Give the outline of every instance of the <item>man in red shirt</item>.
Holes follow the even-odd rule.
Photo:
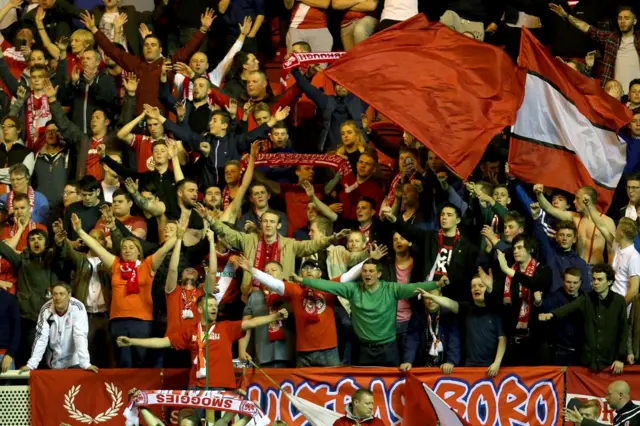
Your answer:
[[[372,178],[377,168],[378,162],[378,157],[376,151],[372,149],[362,153],[359,158],[356,169],[356,177],[359,187],[347,194],[344,190],[339,193],[339,198],[343,206],[342,216],[346,219],[354,221],[358,219],[357,210],[358,202],[365,196],[370,198],[374,201],[376,206],[381,206],[385,196],[381,188]]]
[[[346,415],[334,422],[333,426],[349,426],[356,425],[379,426],[385,426],[384,422],[380,419],[374,416],[374,399],[373,394],[369,389],[360,388],[353,393],[351,403],[346,408]]]
[[[172,347],[177,350],[191,350],[192,365],[189,382],[189,388],[205,389],[208,384],[208,390],[232,390],[237,389],[233,364],[232,349],[233,343],[243,337],[246,331],[276,321],[280,321],[289,317],[286,308],[270,315],[255,317],[250,320],[217,322],[218,306],[217,299],[211,295],[203,295],[197,299],[197,308],[202,320],[198,324],[176,332],[166,337],[141,339],[121,336],[116,339],[119,347],[136,346],[157,349]],[[204,331],[208,325],[209,331]],[[208,348],[208,363],[206,354]]]
[[[162,57],[162,46],[160,40],[155,35],[149,35],[144,39],[143,46],[144,58],[140,58],[119,49],[97,28],[94,16],[85,11],[80,17],[82,22],[94,36],[97,45],[104,51],[105,55],[111,58],[126,71],[135,73],[140,80],[136,94],[136,113],[142,113],[144,103],[164,110],[159,98],[160,79],[164,62],[168,60],[174,63],[180,62],[187,63],[193,53],[197,51],[209,30],[214,19],[214,11],[208,8],[201,17],[201,28],[186,44],[169,58]]]

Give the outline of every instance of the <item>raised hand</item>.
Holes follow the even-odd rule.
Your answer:
[[[280,121],[285,120],[288,116],[290,112],[290,108],[291,107],[287,106],[283,108],[282,107],[278,107],[277,111],[273,115],[276,121]]]
[[[42,24],[44,19],[46,15],[46,13],[42,6],[40,6],[39,8],[38,6],[36,13],[35,20],[37,24]]]
[[[74,67],[72,71],[72,75],[71,77],[72,81],[74,84],[79,82],[80,78],[80,68],[76,67]]]
[[[155,107],[152,106],[148,104],[144,104],[143,106],[145,114],[146,114],[148,118],[152,118],[160,121],[162,119],[162,115],[160,112],[159,108]]]
[[[244,270],[248,272],[250,272],[252,268],[252,264],[250,262],[244,255],[241,255],[236,257],[236,265]]]
[[[139,32],[142,39],[143,41],[147,36],[152,35],[152,31],[150,30],[146,24],[143,23],[139,25]]]
[[[205,207],[200,203],[196,203],[194,209],[195,207],[196,212],[204,219],[207,219],[208,217],[208,213]]]
[[[448,277],[443,275],[437,283],[438,288],[442,288],[450,284],[450,281]]]
[[[186,114],[186,104],[185,100],[181,100],[183,101],[179,101],[175,104],[176,114],[179,122],[180,122],[184,121]]]
[[[117,15],[113,22],[113,25],[119,27],[123,27],[128,21],[128,15],[125,13],[121,13]]]
[[[18,86],[16,96],[19,101],[21,101],[25,98],[27,93],[27,89],[24,86],[20,85],[22,86]]]
[[[62,219],[58,219],[52,223],[52,229],[55,235],[56,234],[64,231]]]
[[[115,223],[115,219],[112,208],[109,205],[105,204],[100,207],[101,216],[106,228],[110,229],[114,229],[116,225]]]
[[[95,23],[95,19],[94,15],[93,15],[87,11],[80,13],[80,20],[85,26],[85,27],[93,33],[97,32],[97,28]]]
[[[171,140],[167,140],[167,144],[169,156],[169,159],[177,159],[178,156],[177,151],[177,144],[175,141]]]
[[[343,239],[348,237],[352,231],[348,228],[344,229],[343,229],[337,233],[334,233],[332,237],[332,241],[339,241]]]
[[[59,48],[60,52],[60,56],[62,57],[66,54],[67,50],[70,40],[67,36],[62,36],[56,41],[56,46]]]
[[[309,181],[305,180],[300,184],[305,191],[308,197],[313,198],[314,194],[315,196],[315,191],[313,186]]]
[[[388,254],[388,249],[386,245],[380,244],[381,245],[376,244],[372,244],[369,248],[369,257],[376,260],[380,260]]]
[[[260,152],[262,146],[262,142],[260,141],[256,141],[251,144],[250,151],[250,156],[256,158],[257,158],[257,156]]]
[[[493,288],[493,278],[492,271],[493,270],[489,269],[489,273],[486,273],[482,267],[478,267],[478,271],[479,277],[484,285],[489,288]]]
[[[565,20],[568,15],[568,14],[560,5],[552,3],[549,3],[549,7],[551,11],[555,13],[559,16]]]
[[[243,24],[239,24],[240,31],[241,32],[239,33],[247,37],[250,32],[252,27],[252,20],[251,16],[246,16],[244,19]]]
[[[127,77],[124,79],[123,84],[125,88],[125,89],[130,95],[135,93],[137,90],[139,84],[139,80],[136,74],[134,73],[128,73]]]
[[[207,29],[208,30],[211,26],[215,18],[216,18],[215,13],[213,9],[207,8],[204,14],[201,15],[201,25]]]
[[[208,157],[210,153],[211,149],[210,143],[208,142],[203,142],[200,142],[199,149],[200,147],[200,152],[206,157]]]
[[[187,64],[181,62],[177,62],[177,63],[173,65],[173,70],[178,73],[184,75],[185,77],[192,78],[194,77],[195,73]]]
[[[229,104],[225,106],[225,108],[229,113],[234,120],[235,118],[237,113],[238,107],[238,103],[236,99],[230,98],[229,100]]]
[[[544,185],[540,184],[536,184],[533,186],[533,190],[536,196],[540,196],[543,195],[544,191]]]
[[[536,219],[539,217],[540,213],[540,207],[539,203],[535,202],[530,204],[530,210],[533,218]]]
[[[77,233],[82,229],[82,223],[80,218],[74,212],[71,217],[71,222],[73,230]]]

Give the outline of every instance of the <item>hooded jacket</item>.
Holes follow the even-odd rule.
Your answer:
[[[346,415],[339,419],[334,422],[333,426],[348,426],[357,425],[380,426],[385,426],[384,422],[380,419],[372,416],[365,418],[361,419],[354,416],[352,412],[352,407],[350,403],[346,408]]]

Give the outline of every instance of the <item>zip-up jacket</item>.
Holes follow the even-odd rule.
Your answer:
[[[31,356],[26,365],[32,370],[36,369],[46,352],[46,364],[53,369],[62,369],[77,366],[85,369],[91,365],[88,347],[88,317],[84,306],[78,299],[71,297],[67,311],[62,316],[56,313],[52,300],[48,301],[42,308],[38,316],[35,338]]]

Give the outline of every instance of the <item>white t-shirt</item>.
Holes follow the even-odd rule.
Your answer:
[[[627,94],[629,89],[629,84],[633,79],[640,78],[640,59],[634,43],[634,35],[622,37],[620,46],[616,58],[614,73],[614,78],[621,83],[624,93]]]
[[[614,257],[612,266],[615,272],[615,280],[612,289],[615,293],[622,295],[624,297],[627,293],[628,286],[630,278],[634,276],[640,276],[640,254],[635,248],[633,244],[621,250],[616,242],[613,246]]]
[[[418,4],[417,0],[385,0],[383,10],[381,16],[381,20],[386,20],[403,21],[412,17],[418,14]]]

